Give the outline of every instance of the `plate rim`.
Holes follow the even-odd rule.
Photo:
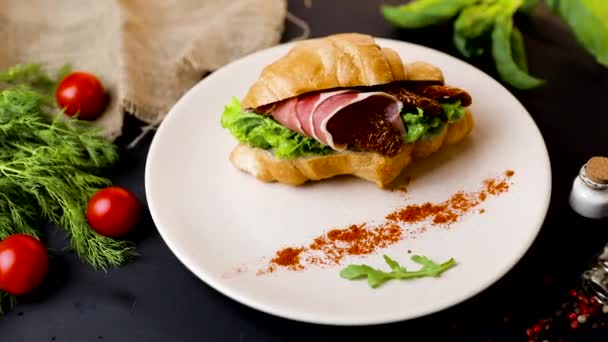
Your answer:
[[[536,240],[546,219],[551,201],[552,190],[552,168],[546,142],[541,131],[529,112],[517,98],[506,87],[493,77],[466,61],[443,52],[423,45],[395,39],[373,36],[379,46],[385,43],[416,47],[427,52],[440,55],[444,58],[456,60],[469,66],[485,76],[501,88],[511,99],[525,110],[532,126],[539,136],[542,147],[544,164],[547,176],[547,190],[544,197],[543,212],[533,224],[538,227],[525,243],[522,243],[518,255],[499,272],[485,282],[477,284],[464,294],[456,297],[445,305],[420,311],[415,314],[405,314],[399,317],[392,315],[388,317],[377,315],[370,316],[366,319],[325,319],[308,312],[281,309],[249,297],[215,280],[205,271],[196,269],[196,261],[189,258],[176,244],[171,238],[169,232],[172,230],[163,228],[156,209],[156,202],[151,195],[152,189],[150,177],[151,164],[156,154],[157,146],[169,122],[177,116],[181,108],[202,84],[214,79],[218,72],[231,67],[255,56],[267,53],[271,50],[288,49],[298,42],[288,42],[263,49],[237,59],[219,68],[210,75],[198,82],[182,95],[171,108],[159,126],[151,142],[146,158],[144,177],[145,194],[151,217],[159,234],[167,246],[183,266],[212,289],[237,302],[250,308],[275,316],[301,322],[325,325],[348,326],[377,325],[405,321],[430,315],[458,305],[478,295],[489,288],[500,280],[514,268],[525,256]]]

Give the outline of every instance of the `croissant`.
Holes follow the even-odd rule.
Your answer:
[[[285,56],[265,67],[259,78],[249,89],[242,101],[244,108],[255,108],[317,90],[363,86],[371,86],[406,80],[433,80],[443,82],[443,74],[438,68],[430,64],[422,62],[415,62],[404,66],[397,52],[389,48],[380,48],[371,36],[353,33],[331,35],[325,38],[307,40],[297,44]]]
[[[379,46],[371,36],[357,33],[346,33],[298,42],[282,57],[266,66],[241,101],[244,111],[268,117],[290,131],[281,130],[286,137],[268,140],[290,139],[290,135],[311,139],[331,149],[331,154],[316,154],[311,153],[284,158],[277,155],[270,142],[261,146],[258,140],[241,140],[231,153],[229,159],[233,165],[263,181],[298,185],[342,175],[352,175],[375,183],[382,188],[391,187],[404,169],[414,161],[425,158],[447,145],[456,143],[467,137],[474,128],[474,118],[468,107],[473,100],[464,90],[446,86],[442,71],[434,65],[420,61],[404,63],[397,52],[389,48]]]

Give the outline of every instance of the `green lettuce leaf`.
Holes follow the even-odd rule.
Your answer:
[[[458,121],[464,117],[465,113],[465,108],[461,105],[459,100],[453,103],[447,103],[441,104],[441,106],[444,112],[444,114],[448,122],[453,123]]]
[[[402,113],[402,118],[406,127],[407,134],[405,138],[406,143],[411,143],[416,141],[425,136],[431,136],[435,134],[440,133],[443,128],[443,125],[440,118],[425,116],[423,111],[421,108],[417,108],[418,114],[408,113]]]
[[[289,159],[307,155],[323,155],[331,152],[331,148],[311,138],[306,137],[287,128],[274,121],[271,117],[244,111],[238,99],[233,98],[231,102],[226,106],[221,119],[222,127],[228,129],[233,136],[241,143],[246,143],[254,147],[273,151],[275,157]]]
[[[401,116],[405,125],[407,133],[405,140],[406,143],[411,143],[423,138],[431,138],[436,135],[442,133],[444,128],[446,127],[444,121],[451,123],[457,122],[463,118],[465,114],[465,109],[459,100],[453,103],[445,103],[441,104],[444,114],[443,118],[425,116],[423,109],[417,107],[417,113],[402,112]]]

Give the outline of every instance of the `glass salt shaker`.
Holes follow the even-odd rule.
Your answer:
[[[582,278],[582,284],[583,288],[589,295],[593,296],[601,303],[605,305],[608,304],[608,243],[596,259],[595,265],[583,273]]]
[[[569,202],[573,210],[584,217],[597,219],[608,217],[608,158],[602,157],[593,157],[581,168],[579,175],[575,178],[570,195]]]

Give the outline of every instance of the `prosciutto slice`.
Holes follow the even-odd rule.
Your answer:
[[[315,139],[337,151],[345,150],[349,143],[355,143],[364,141],[368,144],[376,140],[376,146],[370,149],[382,152],[383,148],[380,144],[388,144],[381,139],[391,139],[391,153],[396,152],[394,146],[400,144],[402,138],[406,133],[400,114],[403,104],[394,96],[385,92],[378,91],[372,92],[362,92],[351,90],[337,90],[303,95],[283,101],[274,107],[270,113],[279,123],[294,131]],[[361,134],[370,136],[362,139]]]
[[[275,119],[284,126],[288,128],[301,134],[307,135],[302,129],[298,116],[293,114],[296,110],[298,102],[298,98],[293,98],[286,100],[279,103],[274,107],[270,113]]]

